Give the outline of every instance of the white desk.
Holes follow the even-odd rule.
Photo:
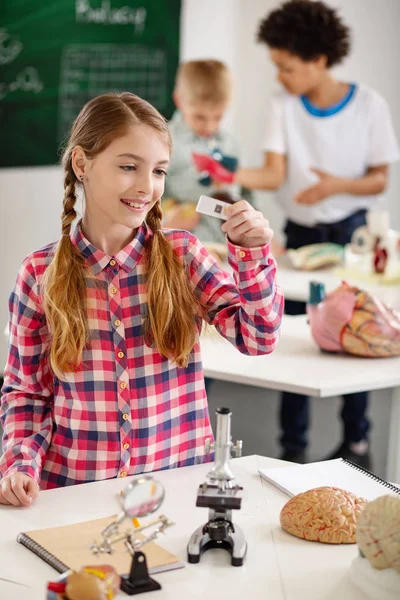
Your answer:
[[[341,274],[335,272],[335,269],[327,269],[315,271],[301,271],[290,266],[287,257],[282,257],[278,262],[277,279],[286,299],[296,301],[307,302],[309,297],[309,282],[315,280],[325,284],[326,290],[328,292],[332,291],[339,286],[343,278]],[[346,278],[348,282],[362,289],[366,290],[381,300],[395,309],[400,311],[400,286],[392,284],[391,285],[377,284],[366,281],[353,278]]]
[[[243,567],[231,567],[229,554],[223,550],[210,550],[203,555],[198,565],[186,564],[186,568],[155,575],[163,590],[142,595],[138,598],[160,600],[226,600],[266,600],[364,600],[348,579],[348,572],[352,559],[358,554],[356,545],[333,546],[300,540],[284,532],[279,526],[279,512],[289,498],[259,477],[257,468],[285,465],[282,461],[254,456],[232,460],[231,465],[239,483],[244,487],[245,494],[241,509],[234,512],[234,520],[244,531],[248,544],[247,556]],[[116,495],[128,482],[130,478],[113,480],[41,492],[37,504],[27,509],[0,508],[0,600],[44,600],[46,582],[57,577],[56,571],[15,541],[19,531],[70,524],[114,514],[117,508]],[[157,541],[186,561],[186,547],[193,530],[207,520],[207,509],[196,508],[195,502],[198,485],[202,483],[211,465],[199,465],[194,467],[160,472],[156,475],[166,487],[166,499],[160,510],[177,524]],[[23,586],[8,582],[3,579],[19,581]],[[117,599],[128,598],[121,593]]]
[[[230,344],[216,333],[202,338],[202,352],[204,372],[206,376],[221,380],[246,384],[276,390],[293,392],[318,397],[329,397],[362,391],[368,391],[393,388],[392,400],[391,429],[389,435],[389,455],[387,477],[390,481],[400,482],[400,357],[376,359],[359,358],[346,355],[338,355],[322,353],[314,342],[305,316],[291,316],[285,315],[283,319],[281,338],[275,351],[271,355],[253,357],[242,355]]]

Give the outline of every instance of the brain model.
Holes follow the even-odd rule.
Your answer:
[[[350,492],[334,487],[319,487],[297,495],[290,499],[281,510],[280,521],[283,529],[294,536],[307,540],[333,544],[347,544],[356,542],[356,523],[361,512],[367,504],[367,500],[359,497]]]
[[[339,287],[324,298],[308,303],[307,308],[312,335],[316,343],[324,350],[334,352],[343,352],[364,357],[386,357],[400,355],[400,313],[393,310],[366,292],[343,282]],[[319,285],[313,282],[312,286]]]
[[[368,560],[372,567],[379,570],[391,568],[400,574],[400,497],[382,496],[369,503],[361,515],[356,528],[356,541],[362,553]]]

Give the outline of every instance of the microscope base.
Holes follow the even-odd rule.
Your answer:
[[[230,552],[231,556],[231,562],[232,566],[242,566],[247,550],[247,544],[242,531],[237,525],[233,526],[231,522],[228,524],[234,529],[221,539],[212,539],[207,531],[208,526],[214,522],[210,520],[206,525],[200,526],[192,535],[189,542],[187,550],[188,554],[188,562],[194,564],[199,563],[201,555],[210,548],[221,548]]]

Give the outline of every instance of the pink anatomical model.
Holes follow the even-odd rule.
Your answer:
[[[312,335],[316,343],[324,350],[334,352],[343,352],[364,357],[386,357],[400,355],[400,314],[366,292],[343,282],[337,289],[325,296],[325,291],[323,285],[317,282],[310,282],[310,298],[307,309]]]

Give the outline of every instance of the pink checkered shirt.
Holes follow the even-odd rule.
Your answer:
[[[212,437],[205,390],[198,334],[186,368],[180,368],[145,343],[142,328],[147,309],[144,254],[143,247],[151,232],[144,224],[129,245],[112,257],[97,249],[84,237],[78,225],[71,235],[71,240],[82,254],[95,277],[87,279],[88,316],[91,340],[83,355],[83,369],[67,374],[64,382],[56,378],[50,370],[48,359],[48,332],[41,299],[40,282],[56,248],[54,243],[30,255],[23,263],[10,299],[10,343],[1,402],[1,415],[4,427],[3,450],[0,467],[2,477],[21,470],[35,478],[43,489],[201,463],[211,459],[204,452],[204,438]],[[185,231],[165,230],[165,235],[184,264],[194,292],[207,307],[203,317],[244,354],[257,355],[270,353],[277,343],[283,308],[283,298],[275,282],[276,265],[268,246],[249,249],[238,247],[228,242],[229,259],[235,278],[222,270],[196,237]]]

